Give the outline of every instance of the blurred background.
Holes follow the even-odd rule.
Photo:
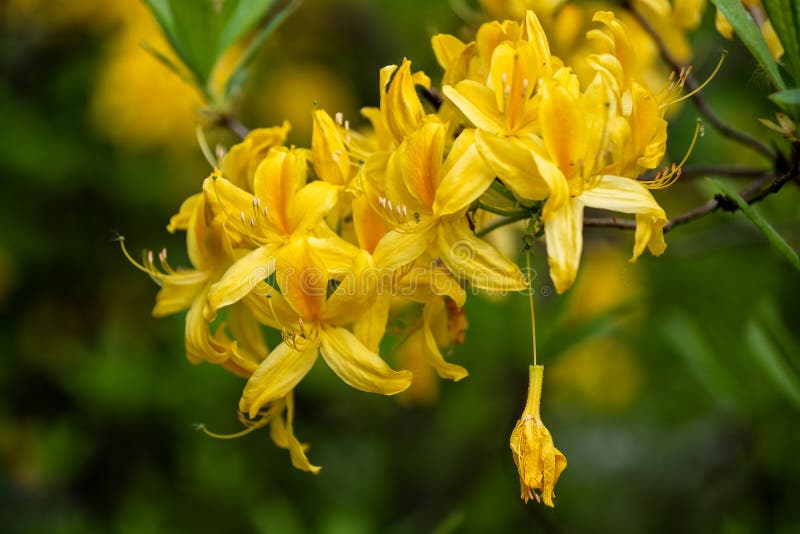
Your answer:
[[[0,147],[4,193],[0,198],[0,522],[5,532],[132,532],[201,531],[358,533],[547,531],[552,532],[800,532],[800,394],[796,388],[800,369],[800,282],[797,272],[741,214],[717,213],[667,234],[667,254],[628,264],[633,234],[590,228],[578,284],[562,297],[550,287],[542,244],[536,257],[539,357],[545,368],[543,418],[570,464],[558,482],[556,509],[522,502],[507,439],[524,405],[530,355],[528,303],[522,295],[500,300],[472,296],[466,307],[470,328],[451,358],[469,369],[471,375],[459,384],[425,381],[400,400],[360,393],[343,385],[326,366],[318,365],[298,388],[296,432],[312,445],[310,459],[325,469],[317,476],[295,470],[264,430],[236,440],[215,440],[195,430],[196,422],[222,433],[239,430],[235,412],[244,381],[212,365],[192,366],[183,355],[183,315],[157,320],[149,317],[157,287],[127,262],[111,238],[119,231],[133,249],[168,247],[174,264],[185,263],[183,236],[164,231],[169,218],[210,172],[195,142],[194,119],[199,97],[142,49],[139,42],[161,43],[156,25],[140,2],[8,0],[0,4]],[[240,118],[250,127],[292,121],[292,143],[309,145],[312,102],[355,119],[362,105],[378,105],[378,68],[409,57],[437,83],[441,73],[429,47],[432,34],[458,31],[463,24],[447,3],[418,0],[306,0],[263,47],[240,103]],[[719,114],[746,131],[779,143],[755,119],[775,114],[764,97],[765,83],[740,45],[722,40],[714,31],[711,10],[691,39],[697,72],[710,73],[724,47],[732,54],[705,94]],[[796,250],[800,237],[799,187],[792,183],[757,206]],[[707,127],[687,164],[765,164]],[[672,215],[712,197],[716,191],[704,180],[687,178],[656,197]],[[677,112],[670,127],[669,153],[678,160],[688,147],[697,113],[688,103]],[[510,232],[497,239],[514,248],[518,239]],[[219,134],[219,142],[234,143],[230,134]]]

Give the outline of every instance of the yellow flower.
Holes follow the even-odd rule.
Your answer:
[[[218,281],[209,290],[206,313],[207,318],[213,318],[219,308],[235,303],[253,289],[253,273],[259,273],[262,279],[271,275],[274,270],[274,259],[277,252],[295,236],[303,236],[319,225],[326,214],[337,204],[340,187],[320,180],[306,183],[308,158],[303,151],[282,147],[272,147],[256,169],[253,179],[253,194],[240,188],[216,173],[205,181],[204,188],[207,198],[217,199],[228,219],[225,231],[249,243],[252,248],[238,251],[238,258]]]
[[[254,417],[264,405],[284,396],[295,387],[311,368],[321,353],[325,361],[342,380],[354,388],[364,391],[391,395],[407,389],[412,379],[409,371],[394,371],[376,354],[363,345],[345,326],[353,323],[368,307],[369,300],[373,297],[369,287],[369,278],[362,273],[370,266],[365,255],[359,254],[341,278],[336,290],[327,296],[330,282],[336,273],[318,251],[322,246],[316,238],[294,239],[276,254],[276,280],[281,293],[271,292],[260,300],[270,300],[266,305],[261,304],[260,320],[266,324],[276,325],[284,330],[284,341],[271,352],[248,381],[240,401],[240,410]]]
[[[387,157],[386,153],[377,153],[366,162],[364,172],[366,193],[377,210],[393,228],[377,245],[374,253],[375,263],[389,269],[395,269],[410,263],[427,251],[434,257],[439,257],[456,277],[470,282],[474,287],[497,291],[518,290],[525,287],[525,281],[518,267],[485,242],[474,236],[466,216],[468,206],[487,189],[495,175],[485,164],[474,145],[474,130],[464,130],[455,141],[448,154],[444,157],[447,126],[431,115],[418,130],[409,135],[397,149]]]
[[[543,374],[543,365],[530,366],[530,381],[526,406],[511,435],[510,445],[520,478],[521,498],[527,503],[532,497],[539,502],[543,500],[546,505],[553,507],[554,488],[559,477],[568,464],[566,458],[554,445],[550,433],[541,421],[540,408]]]
[[[161,286],[152,313],[154,317],[163,317],[188,309],[185,321],[185,342],[187,357],[193,363],[204,361],[219,364],[239,376],[247,377],[255,370],[267,351],[266,343],[252,316],[241,306],[234,306],[228,315],[226,323],[217,327],[216,333],[212,333],[202,313],[211,284],[223,274],[230,263],[231,242],[222,229],[223,219],[221,214],[214,215],[212,206],[207,205],[203,194],[196,194],[185,200],[178,214],[171,218],[167,231],[186,230],[188,256],[194,268],[174,270],[169,264],[165,249],[158,256],[162,269],[157,269],[152,252],[146,254],[142,265],[129,256],[122,241],[123,250],[133,264],[145,272]],[[226,334],[227,329],[238,341],[232,341]],[[206,223],[206,217],[210,213],[211,223]]]

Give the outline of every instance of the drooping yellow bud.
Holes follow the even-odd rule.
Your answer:
[[[543,365],[531,365],[530,370],[530,378],[527,402],[522,416],[518,421],[511,435],[510,445],[520,478],[521,497],[526,503],[532,498],[553,508],[554,488],[560,475],[567,466],[567,459],[554,445],[550,433],[541,421],[540,406],[543,377]]]

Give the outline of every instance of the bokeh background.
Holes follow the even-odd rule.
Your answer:
[[[459,384],[430,382],[400,401],[350,390],[321,364],[298,387],[296,430],[323,471],[317,477],[292,469],[285,452],[273,446],[265,430],[237,440],[214,440],[195,430],[196,422],[223,433],[238,430],[235,412],[243,381],[211,365],[192,366],[183,355],[183,316],[159,320],[149,317],[157,287],[125,261],[112,235],[123,233],[133,249],[168,247],[174,263],[182,264],[183,235],[169,236],[164,226],[186,196],[196,191],[209,170],[194,140],[194,115],[198,97],[139,47],[140,41],[159,42],[159,32],[140,2],[7,0],[0,5],[0,160],[3,190],[0,202],[0,524],[5,532],[160,532],[193,531],[362,533],[550,531],[555,532],[800,532],[800,394],[795,387],[800,370],[799,275],[743,216],[719,213],[669,233],[667,254],[628,264],[633,235],[615,230],[587,230],[587,248],[578,284],[564,296],[553,295],[542,252],[536,257],[539,355],[545,366],[544,419],[570,464],[558,484],[556,510],[522,502],[507,439],[524,404],[530,349],[527,299],[517,295],[502,300],[472,297],[466,308],[470,325],[465,342],[451,356],[472,374]],[[252,126],[293,122],[292,143],[309,144],[311,102],[355,118],[361,105],[377,105],[377,69],[407,56],[437,80],[440,73],[428,43],[433,33],[457,31],[462,24],[446,1],[307,0],[265,45],[240,103],[240,119]],[[722,40],[713,30],[711,11],[691,37],[697,70],[709,73],[724,47],[731,57],[704,94],[719,114],[738,127],[778,143],[755,119],[775,113],[764,97],[766,84],[740,45]],[[757,206],[796,249],[800,238],[799,187],[793,183]],[[688,164],[764,164],[707,127]],[[707,181],[688,178],[656,196],[672,215],[715,194]],[[677,160],[687,149],[697,112],[685,104],[673,118],[669,151]],[[517,238],[512,231],[497,238],[513,249]],[[215,141],[230,144],[235,139],[222,132]]]

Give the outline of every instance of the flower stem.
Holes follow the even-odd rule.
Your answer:
[[[531,253],[531,249],[526,249],[525,255],[526,257],[526,262],[527,274],[529,281],[528,296],[529,294],[529,303],[531,322],[533,361],[535,367],[537,364],[537,349],[536,336],[535,319],[533,295],[534,291],[533,286],[533,281],[530,257]]]

